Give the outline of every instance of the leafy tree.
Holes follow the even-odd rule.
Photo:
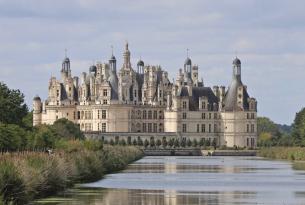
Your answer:
[[[193,147],[197,147],[198,145],[197,139],[195,138],[192,143],[192,145]]]
[[[147,148],[149,144],[149,142],[146,138],[144,141],[144,147]]]
[[[17,150],[25,147],[27,142],[27,132],[23,129],[17,125],[9,124],[1,124],[0,122],[0,149],[3,150],[15,151]]]
[[[166,138],[167,137],[163,137],[162,141],[162,145],[164,148],[167,147],[167,143],[168,145]]]
[[[155,147],[155,141],[153,137],[150,138],[150,142],[149,145],[150,143],[150,147]]]
[[[63,138],[70,139],[83,139],[85,138],[79,127],[79,126],[68,120],[64,118],[62,118],[58,120],[54,122],[54,123],[52,126],[54,129],[57,135]]]
[[[113,146],[115,143],[113,139],[111,139],[109,143],[111,143],[109,144]]]
[[[157,147],[161,146],[162,143],[160,139],[157,139],[156,144]]]
[[[22,127],[27,130],[32,130],[33,128],[33,112],[28,112],[24,118],[22,120]]]
[[[139,146],[143,146],[143,142],[141,138],[139,137],[138,136],[137,143]]]
[[[20,91],[20,90],[9,89],[6,84],[0,82],[0,123],[9,124],[13,124],[22,125],[22,119],[27,115],[28,111],[27,105],[25,104],[24,100],[24,96]]]
[[[192,141],[188,138],[186,142],[186,145],[189,147],[193,146],[192,145]]]
[[[138,145],[137,144],[137,140],[135,138],[132,143],[133,143],[134,146]]]
[[[174,141],[176,141],[172,138],[171,138],[168,143],[168,146],[171,147],[174,145]]]
[[[186,145],[186,139],[184,138],[179,141],[180,142],[179,146],[180,144],[180,147],[185,147]]]
[[[217,143],[216,138],[214,138],[212,142],[212,147],[213,145],[214,149],[216,149]]]
[[[179,147],[180,145],[179,140],[176,138],[174,141],[174,147]]]
[[[62,137],[57,134],[57,132],[51,127],[53,126],[45,125],[41,125],[37,127],[36,127],[29,137],[28,140],[28,147],[31,148],[45,148],[49,147],[50,148],[54,147],[56,141],[60,139]]]
[[[132,144],[131,137],[128,137],[127,140],[127,144],[130,145]]]
[[[205,139],[203,138],[201,138],[199,142],[199,146],[201,147],[205,145]]]
[[[305,146],[305,108],[303,108],[300,112],[296,113],[296,114],[292,128],[292,134],[293,140],[295,145],[301,146]]]
[[[126,142],[124,138],[119,141],[119,145],[126,146]]]

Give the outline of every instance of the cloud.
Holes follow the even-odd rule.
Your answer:
[[[165,69],[169,71],[171,78],[176,77],[178,69],[182,67],[186,54],[186,49],[189,48],[193,63],[198,64],[200,69],[200,75],[204,77],[204,81],[207,86],[220,85],[229,85],[232,73],[231,63],[237,52],[242,61],[243,82],[248,85],[250,94],[258,99],[259,107],[259,115],[265,115],[280,123],[291,123],[295,113],[304,105],[305,97],[302,93],[305,86],[304,76],[305,60],[305,28],[303,23],[305,2],[300,0],[293,1],[277,0],[234,0],[230,1],[194,0],[187,1],[183,0],[159,0],[149,1],[135,0],[131,1],[119,0],[109,1],[87,0],[0,0],[0,80],[15,88],[21,88],[26,95],[27,102],[31,104],[32,97],[38,94],[44,98],[47,98],[47,84],[51,75],[59,76],[61,61],[64,56],[64,49],[68,48],[68,54],[71,60],[73,74],[78,75],[83,71],[87,71],[93,60],[107,62],[111,52],[110,45],[113,45],[120,69],[122,62],[122,56],[125,40],[129,40],[133,66],[141,55],[146,64],[159,64]]]

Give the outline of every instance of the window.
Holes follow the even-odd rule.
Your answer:
[[[251,132],[254,133],[254,124],[251,124]]]
[[[156,133],[157,131],[157,123],[154,123],[153,126],[153,132]]]
[[[247,124],[247,133],[249,133],[249,124]]]
[[[202,113],[202,119],[206,119],[206,114],[204,113]]]
[[[107,93],[108,95],[107,89],[103,89],[103,96],[107,96]]]
[[[146,123],[143,123],[143,132],[147,132],[147,130]]]
[[[187,102],[185,101],[183,101],[183,109],[186,109],[187,107]]]
[[[78,113],[77,119],[81,119],[81,112],[79,110]]]
[[[147,117],[147,113],[145,109],[143,112],[143,119],[146,119]]]
[[[152,123],[148,123],[148,132],[152,132]]]
[[[99,120],[100,118],[100,110],[98,110],[97,117]]]
[[[108,101],[107,100],[103,100],[103,104],[108,104]]]
[[[251,119],[255,119],[255,117],[254,113],[251,113]]]
[[[106,123],[102,123],[102,131],[101,129],[102,132],[106,132]]]
[[[247,119],[249,119],[249,113],[247,113]]]
[[[202,124],[201,127],[201,132],[204,132],[202,133],[206,132],[205,124]]]
[[[198,125],[197,123],[197,133],[199,133],[200,127],[199,123]]]
[[[206,102],[202,102],[202,109],[206,109]]]
[[[57,90],[56,93],[57,97],[59,97],[59,90]]]
[[[102,110],[102,119],[106,119],[106,110]]]
[[[182,132],[187,132],[187,128],[186,124],[182,124]]]
[[[209,133],[211,133],[211,124],[209,124]]]
[[[214,124],[214,132],[217,132],[217,124]]]
[[[98,132],[100,129],[100,123],[98,123]]]
[[[137,92],[138,91],[134,90],[134,95],[135,99],[137,96]]]
[[[213,118],[212,117],[211,113],[209,113],[209,119]]]
[[[247,138],[247,146],[249,146],[249,138]]]
[[[148,119],[152,119],[152,111],[150,109],[148,112]]]
[[[214,119],[217,119],[217,113],[214,113]]]
[[[157,111],[154,111],[153,118],[156,119],[157,119]]]
[[[183,113],[183,114],[182,118],[185,119],[187,118],[187,113]]]

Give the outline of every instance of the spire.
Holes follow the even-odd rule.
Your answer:
[[[125,49],[125,50],[123,54],[124,59],[124,63],[123,67],[126,68],[131,68],[130,57],[130,52],[128,48],[128,43],[126,40]]]

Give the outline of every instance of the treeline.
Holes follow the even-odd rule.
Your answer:
[[[164,137],[161,139],[156,139],[152,137],[148,140],[149,139],[144,139],[144,140],[140,137],[136,139],[127,138],[127,140],[125,140],[125,138],[120,139],[118,138],[107,140],[103,140],[104,145],[105,144],[116,145],[124,145],[122,146],[129,145],[138,146],[146,148],[176,148],[195,147],[199,147],[204,148],[209,147],[213,147],[215,148],[217,146],[217,142],[215,138],[212,140],[205,140],[205,138],[201,138],[200,140],[194,139],[193,140],[184,138],[180,139],[176,138],[166,139],[168,138]]]
[[[54,194],[71,186],[75,183],[93,181],[101,178],[104,174],[124,168],[129,163],[142,157],[142,152],[135,147],[121,146],[114,146],[104,145],[102,141],[92,140],[84,140],[84,136],[77,125],[65,119],[59,119],[52,125],[43,125],[36,127],[32,127],[32,114],[24,102],[24,95],[18,90],[11,90],[4,84],[0,82],[0,204],[26,204],[31,200],[47,196]],[[40,152],[47,149],[53,152]]]
[[[259,117],[258,120],[258,146],[262,147],[279,146],[297,146],[304,147],[305,145],[305,108],[304,108],[298,112],[295,117],[294,121],[291,126],[283,125],[279,125],[275,123],[268,118],[264,117]]]

